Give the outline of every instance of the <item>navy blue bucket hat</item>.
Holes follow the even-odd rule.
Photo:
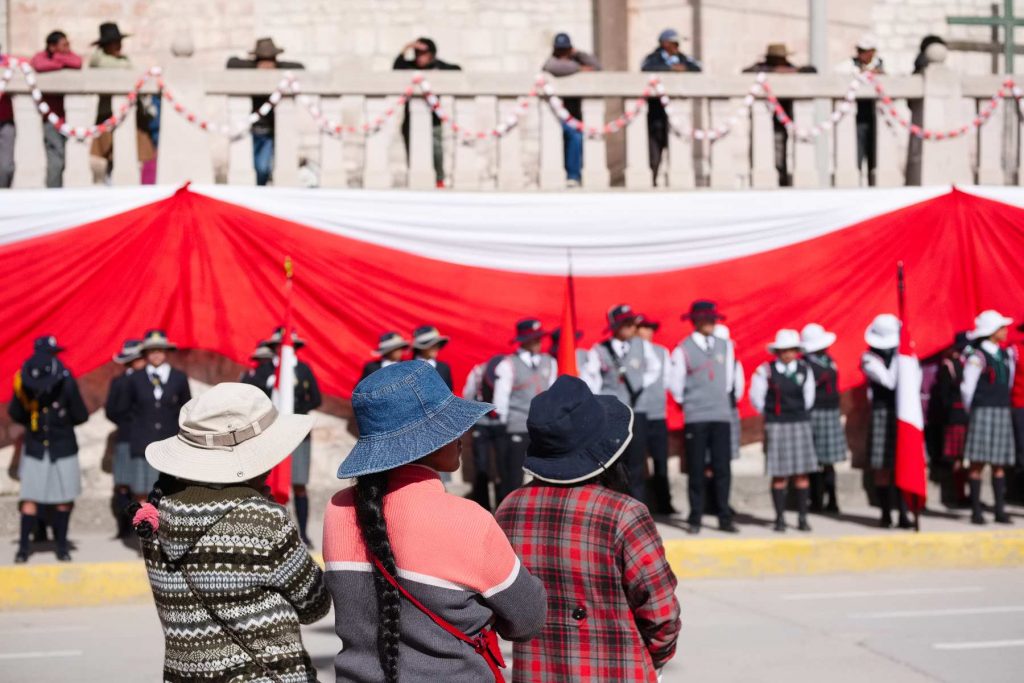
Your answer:
[[[540,480],[560,484],[572,484],[591,479],[611,467],[624,451],[632,438],[633,413],[631,409],[613,396],[595,396],[583,381],[573,376],[563,375],[546,391],[536,396],[531,403],[527,423],[530,441],[523,470]]]
[[[491,404],[465,400],[453,395],[433,367],[424,361],[416,360],[388,366],[375,372],[359,383],[353,392],[352,406],[361,436],[338,470],[338,478],[350,478],[391,470],[419,459],[456,440],[473,426],[478,419],[495,408]]]

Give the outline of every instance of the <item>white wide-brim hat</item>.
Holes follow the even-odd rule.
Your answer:
[[[900,324],[898,318],[892,314],[885,313],[876,316],[865,332],[864,338],[869,347],[884,350],[893,349],[899,346]]]
[[[777,333],[774,341],[767,345],[767,350],[772,353],[782,350],[791,349],[798,349],[802,348],[799,334],[796,330],[790,329],[780,329]]]
[[[800,334],[803,350],[808,353],[814,353],[825,349],[833,345],[837,338],[836,334],[825,330],[820,324],[814,323],[809,323],[803,327]]]
[[[280,415],[265,393],[255,386],[238,383],[221,383],[186,404],[180,411],[178,435],[150,444],[146,449],[146,460],[158,471],[186,480],[207,483],[242,483],[269,471],[295,450],[312,429],[314,418],[308,415]]]
[[[1013,323],[1013,319],[1005,316],[994,310],[990,309],[982,312],[975,318],[974,325],[974,330],[968,333],[968,338],[972,340],[984,339],[989,337],[1000,329],[1008,326]]]

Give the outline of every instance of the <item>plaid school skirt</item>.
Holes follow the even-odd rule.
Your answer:
[[[795,422],[765,422],[765,436],[766,474],[772,477],[787,477],[810,473],[818,470],[819,466],[814,443],[810,420]]]
[[[1016,460],[1014,446],[1011,409],[1007,407],[992,407],[984,406],[971,409],[964,450],[964,459],[973,463],[983,463],[999,466],[1012,466]]]
[[[815,409],[810,413],[814,447],[819,463],[823,465],[832,465],[847,460],[847,443],[838,408],[832,409]]]
[[[957,461],[963,458],[965,446],[967,430],[967,424],[951,424],[945,426],[943,434],[943,455],[945,459],[952,461]]]
[[[872,416],[870,428],[870,465],[872,469],[892,469],[894,465],[895,454],[896,421],[894,413],[884,406],[872,406]]]

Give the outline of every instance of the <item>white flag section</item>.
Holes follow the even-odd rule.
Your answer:
[[[924,422],[921,395],[923,376],[922,370],[916,356],[899,353],[897,360],[897,382],[896,391],[897,417],[898,421],[905,423],[923,433]],[[922,458],[924,457],[922,436]]]
[[[289,329],[283,336],[278,358],[276,381],[271,398],[279,414],[286,415],[294,414],[295,376],[295,371],[297,360]]]

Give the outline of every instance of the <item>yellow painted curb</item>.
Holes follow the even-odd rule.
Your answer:
[[[910,569],[958,569],[1024,566],[1024,531],[1001,532],[933,533],[877,535],[823,538],[670,540],[665,542],[666,553],[673,569],[679,579],[735,578],[865,572]]]
[[[85,563],[79,564],[51,564],[30,566],[0,567],[0,611],[7,610],[107,605],[137,601],[152,595],[144,565],[141,560],[137,562]]]

